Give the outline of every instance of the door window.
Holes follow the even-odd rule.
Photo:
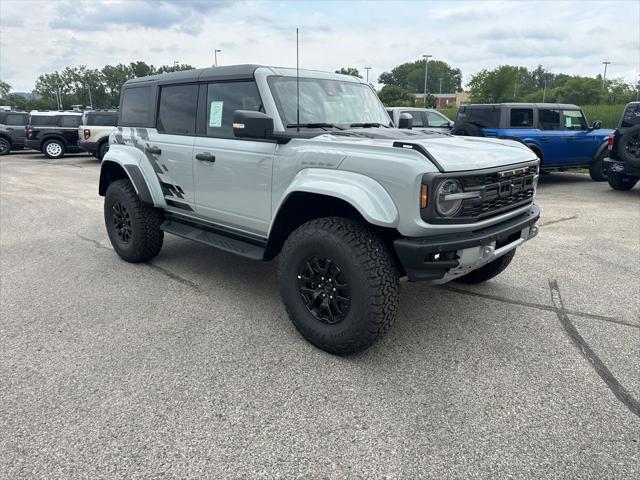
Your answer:
[[[425,113],[427,118],[428,126],[433,127],[449,127],[449,120],[445,117],[441,115],[434,112],[427,111]]]
[[[581,111],[577,110],[563,110],[563,125],[566,130],[586,130],[588,129],[586,120],[583,115]]]
[[[60,125],[62,127],[77,127],[81,124],[82,118],[81,116],[77,115],[63,115],[65,116],[61,116]]]
[[[5,123],[6,125],[17,126],[23,126],[27,124],[27,115],[15,114],[8,114],[6,118]]]
[[[532,128],[533,124],[533,109],[517,109],[513,108],[515,109],[511,109],[510,116],[510,128]]]
[[[552,109],[540,109],[538,113],[539,119],[539,128],[542,130],[561,130],[560,117],[560,110]]]
[[[121,107],[121,115],[122,123],[134,126],[145,126],[149,120],[152,103],[151,96],[151,87],[139,87],[127,88],[124,92]]]
[[[408,114],[412,116],[412,126],[415,127],[422,127],[425,125],[424,124],[422,116],[422,112],[418,111],[403,111],[402,113]]]
[[[237,82],[213,83],[209,84],[207,88],[207,108],[206,117],[207,127],[206,131],[207,135],[211,137],[234,138],[233,129],[232,124],[235,110],[264,111],[259,93],[255,82],[249,81]]]
[[[159,133],[163,133],[183,135],[194,135],[195,131],[198,91],[198,85],[194,84],[180,85],[162,87],[160,91],[160,98],[158,115],[157,120],[157,129]]]

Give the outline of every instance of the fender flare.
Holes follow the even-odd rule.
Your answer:
[[[368,222],[375,225],[392,228],[397,227],[399,217],[398,210],[391,197],[381,184],[371,178],[361,174],[347,171],[331,169],[310,168],[299,171],[281,197],[277,206],[274,210],[273,218],[277,218],[281,208],[292,193],[303,192],[318,194],[340,199],[353,206],[362,216]]]
[[[2,133],[0,133],[0,138],[5,139],[9,144],[11,149],[12,145],[13,147],[13,142],[11,138],[8,134]]]
[[[598,148],[596,151],[596,152],[592,159],[592,162],[596,160],[605,149],[607,148],[608,144],[608,140],[605,140]]]
[[[68,146],[68,144],[66,140],[65,140],[63,136],[57,133],[52,133],[48,134],[45,134],[40,140],[40,148],[42,149],[45,143],[52,140],[56,140],[61,142],[66,149]]]
[[[101,165],[99,185],[99,195],[105,196],[108,185],[106,181],[109,175],[107,172],[115,168],[122,170],[134,187],[141,202],[148,205],[154,205],[154,203],[149,188],[138,166],[133,164],[124,164],[111,160],[104,160]],[[122,175],[115,178],[123,178]]]

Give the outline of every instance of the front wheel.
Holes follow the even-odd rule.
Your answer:
[[[65,153],[65,147],[63,143],[59,140],[49,140],[44,144],[42,148],[42,152],[47,158],[54,159],[59,159],[63,157]]]
[[[489,263],[467,274],[456,279],[456,281],[467,284],[474,284],[481,283],[493,278],[503,272],[509,265],[515,255],[516,250],[514,249]]]
[[[605,149],[591,164],[589,168],[589,172],[590,176],[594,181],[598,182],[602,181],[606,181],[608,176],[607,167],[604,161],[608,154],[608,150]]]
[[[610,173],[608,177],[608,182],[611,188],[622,191],[627,191],[633,188],[634,185],[638,182],[638,178],[630,176],[625,174],[617,173]]]
[[[134,263],[148,261],[154,257],[160,252],[163,241],[163,232],[160,227],[163,219],[159,210],[142,204],[134,188],[128,179],[121,179],[111,183],[106,191],[104,207],[104,216],[107,232],[112,245],[117,254],[126,261]]]
[[[281,294],[288,314],[298,331],[313,345],[332,354],[347,355],[366,350],[390,329],[395,319],[399,298],[399,280],[393,259],[386,246],[366,225],[351,219],[331,217],[313,220],[302,225],[289,236],[280,254],[278,275]]]
[[[11,149],[11,145],[9,141],[8,140],[4,138],[0,138],[0,155],[5,155],[9,154]]]

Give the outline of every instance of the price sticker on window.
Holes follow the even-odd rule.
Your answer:
[[[223,101],[212,101],[210,104],[209,127],[221,127],[222,125]]]

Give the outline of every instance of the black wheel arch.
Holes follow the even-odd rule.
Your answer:
[[[101,165],[99,184],[99,190],[98,192],[100,196],[105,196],[107,190],[110,184],[116,180],[125,179],[129,180],[134,187],[141,202],[144,204],[153,206],[154,204],[150,191],[138,166],[134,165],[125,165],[124,167],[119,163],[112,161],[103,161]]]
[[[7,141],[9,144],[10,148],[14,147],[13,146],[13,142],[10,136],[2,133],[0,133],[0,138]]]
[[[58,134],[48,134],[43,137],[40,141],[41,148],[44,148],[44,145],[48,142],[54,140],[59,141],[65,148],[69,147],[64,137]]]
[[[603,152],[603,151],[607,149],[608,145],[608,142],[605,140],[600,146],[597,150],[595,155],[593,156],[592,161],[592,162],[597,160]]]

